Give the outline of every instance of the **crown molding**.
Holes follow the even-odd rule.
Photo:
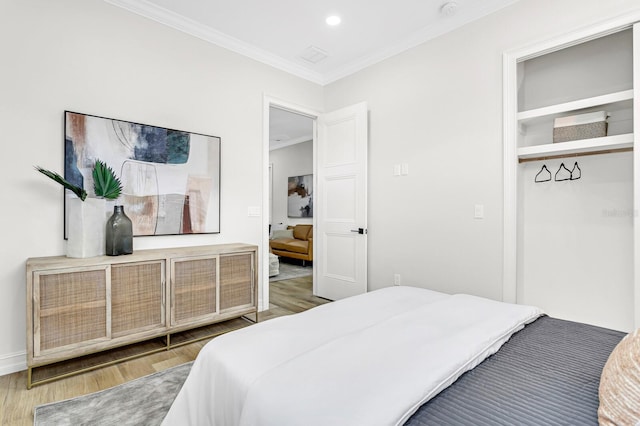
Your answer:
[[[505,4],[497,0],[490,1],[483,7],[472,14],[462,12],[442,20],[437,24],[419,31],[401,42],[355,60],[324,74],[310,70],[305,67],[259,48],[154,4],[146,0],[103,0],[106,2],[188,34],[273,67],[298,77],[323,86],[348,76],[435,38],[519,1],[513,0]]]
[[[454,16],[441,20],[438,24],[427,27],[417,32],[398,43],[394,44],[351,62],[340,68],[324,75],[324,85],[329,84],[343,78],[362,70],[370,66],[392,57],[461,27],[469,23],[482,18],[501,9],[510,6],[520,0],[512,0],[506,4],[490,3],[472,14],[462,11]]]
[[[268,65],[320,85],[324,85],[324,79],[322,75],[263,50],[202,24],[144,0],[103,0],[108,3],[175,29],[219,46]]]

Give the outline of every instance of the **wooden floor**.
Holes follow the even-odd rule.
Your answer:
[[[28,391],[26,387],[27,373],[24,371],[0,377],[0,426],[11,425],[22,426],[33,425],[33,410],[38,405],[63,400],[105,389],[177,365],[194,360],[200,350],[209,340],[204,340],[161,352],[78,375],[34,387]],[[260,321],[303,311],[328,301],[312,295],[312,277],[306,277],[274,282],[270,283],[270,309],[259,314]]]

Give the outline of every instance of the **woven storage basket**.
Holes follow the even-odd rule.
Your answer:
[[[607,136],[607,113],[604,111],[597,112],[558,118],[554,120],[553,139],[553,143],[601,137]]]

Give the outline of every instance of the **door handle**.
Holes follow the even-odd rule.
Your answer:
[[[363,228],[357,228],[359,229],[355,229],[349,230],[352,232],[360,234],[367,234],[367,230]]]

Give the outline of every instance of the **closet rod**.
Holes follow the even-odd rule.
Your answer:
[[[518,162],[521,163],[535,161],[566,158],[571,158],[581,156],[585,156],[603,154],[623,152],[628,152],[633,151],[633,147],[624,148],[604,150],[567,154],[554,155],[544,156],[529,158],[519,159]]]

